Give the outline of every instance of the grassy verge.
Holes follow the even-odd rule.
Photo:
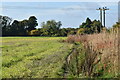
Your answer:
[[[80,66],[81,69],[78,71],[81,72],[82,70],[83,76],[88,77],[106,78],[118,78],[119,76],[118,67],[119,69],[119,61],[118,63],[119,59],[118,58],[119,56],[118,51],[119,53],[118,47],[119,49],[118,34],[119,33],[100,33],[98,34],[81,35],[72,35],[68,36],[67,40],[66,41],[66,42],[71,43],[81,42],[84,46],[83,50],[81,51],[79,48],[79,56],[85,55],[83,59],[84,59],[82,64]],[[75,66],[76,62],[77,63],[75,59],[76,59],[74,55],[72,60],[71,58],[71,63]],[[77,58],[79,59],[78,56]],[[72,70],[75,71],[77,70]],[[79,46],[81,46],[80,44]],[[76,53],[78,53],[77,51]],[[82,53],[84,54],[81,54]]]

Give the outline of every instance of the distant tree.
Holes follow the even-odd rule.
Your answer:
[[[120,22],[115,22],[117,23],[113,25],[113,28],[117,28],[120,27]]]
[[[66,28],[67,30],[67,35],[72,35],[76,34],[76,29],[74,28]]]
[[[103,26],[100,25],[102,25],[100,21],[98,20],[99,21],[95,20],[94,19],[92,26],[93,32],[95,32],[100,33],[102,30]]]
[[[1,16],[0,14],[0,23],[1,27],[4,27],[9,26],[12,20],[13,19],[7,16]]]
[[[34,16],[30,16],[30,17],[27,23],[28,25],[28,26],[27,28],[28,32],[32,30],[35,30],[36,28],[37,25],[38,27],[37,18]]]
[[[103,27],[102,25],[101,27],[101,23],[98,19],[98,21],[96,20],[92,21],[88,18],[87,17],[86,22],[83,22],[82,25],[79,26],[80,29],[79,29],[78,33],[82,33],[83,35],[83,33],[88,34],[98,33],[101,32],[101,31]]]
[[[79,26],[79,28],[85,28],[86,27],[86,23],[83,22],[82,25]]]
[[[49,33],[49,29],[45,28],[41,28],[40,31],[41,32],[41,36],[50,36]]]
[[[24,21],[20,21],[18,27],[19,25],[18,35],[27,35],[28,22],[28,20],[22,20]]]
[[[51,20],[47,21],[46,23],[44,22],[42,22],[41,26],[43,29],[42,28],[43,34],[42,32],[43,35],[54,36],[59,36],[60,30],[59,32],[61,25],[62,25],[60,21],[56,22],[55,20]]]
[[[4,36],[9,34],[10,25],[12,20],[13,19],[7,16],[4,16],[0,15],[0,29],[2,29],[2,35]]]
[[[92,23],[92,21],[88,18],[87,17],[86,22],[83,22],[82,25],[78,26],[81,28],[90,28]]]
[[[18,35],[19,31],[19,26],[20,28],[19,23],[19,21],[15,20],[14,20],[11,26],[10,31],[10,35]]]
[[[86,24],[89,25],[93,22],[88,18],[86,20]]]
[[[14,20],[11,26],[11,30],[9,31],[11,31],[11,35],[19,35],[17,36],[21,35],[19,36],[29,35],[31,30],[35,30],[37,28],[35,28],[38,24],[36,20],[37,20],[35,16],[30,16],[30,17],[27,21],[26,19],[21,21]]]
[[[24,29],[27,29],[28,27],[28,20],[24,19],[26,20],[21,21],[21,23],[24,27]]]
[[[67,36],[68,32],[66,28],[62,28],[61,30],[60,28],[60,35],[63,36]]]
[[[64,36],[71,35],[75,35],[77,33],[77,29],[75,28],[61,28],[60,31],[60,36]]]
[[[79,30],[78,28],[77,34],[84,34],[85,32],[85,28],[80,28]]]
[[[111,31],[109,32],[114,32],[115,33],[119,32],[120,26],[120,22],[115,22],[117,23],[113,25],[112,28],[108,29]]]
[[[32,30],[30,31],[30,35],[34,35],[32,36],[36,35],[38,36],[39,34],[40,36],[40,32],[37,28],[36,30]]]
[[[29,33],[31,30],[35,30],[37,25],[38,25],[37,20],[38,19],[34,16],[30,16],[28,20],[18,21],[19,20],[14,20],[12,24],[11,23],[12,19],[6,16],[1,16],[0,14],[0,29],[2,29],[2,35],[5,36],[9,35],[10,37],[10,35],[15,36],[19,36],[20,35],[24,36],[25,35],[29,35]]]

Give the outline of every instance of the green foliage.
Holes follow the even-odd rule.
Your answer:
[[[61,29],[60,30],[60,35],[63,36],[71,35],[75,35],[77,31],[77,29],[73,28],[63,28]]]
[[[73,35],[77,33],[78,34],[87,34],[100,33],[103,27],[98,19],[98,22],[97,20],[91,21],[88,17],[85,22],[81,23],[83,24],[79,26],[79,30],[78,28],[60,28],[62,25],[61,21],[58,21],[58,22],[54,20],[49,20],[45,22],[42,22],[41,24],[41,28],[37,29],[36,30],[36,26],[38,26],[37,19],[35,16],[30,16],[28,20],[25,19],[25,20],[20,21],[14,20],[12,24],[11,23],[12,19],[6,16],[0,16],[1,21],[2,20],[0,24],[1,26],[2,24],[2,32],[3,34],[1,35],[6,36],[24,36],[28,35],[37,36],[64,36]],[[116,26],[115,24],[114,27]]]
[[[28,26],[27,30],[30,31],[36,29],[35,27],[38,26],[37,19],[35,16],[30,16],[29,20],[28,21]]]
[[[58,21],[58,22],[54,20],[49,20],[45,22],[42,22],[41,24],[41,28],[37,29],[36,30],[36,26],[38,26],[37,19],[35,16],[30,16],[28,20],[26,19],[21,21],[15,20],[11,23],[12,19],[6,16],[0,16],[0,20],[1,20],[0,24],[2,27],[2,36],[30,36],[28,35],[37,36],[64,36],[76,34],[77,30],[78,29],[72,28],[60,28],[62,24],[61,21]],[[89,23],[89,20],[88,21]]]
[[[44,21],[41,25],[42,29],[42,35],[49,36],[58,36],[60,32],[59,32],[61,25],[62,25],[60,21],[56,22],[55,20],[50,20],[45,23]]]
[[[34,28],[38,25],[37,20],[38,19],[34,16],[30,16],[29,20],[25,20],[21,21],[14,20],[12,24],[11,23],[12,19],[6,16],[0,16],[0,20],[1,20],[0,24],[2,27],[2,35],[5,36],[19,36],[23,35],[21,36],[27,35],[28,35],[28,34],[31,30],[35,30],[37,28]]]
[[[6,35],[10,33],[9,31],[10,27],[10,24],[12,20],[10,17],[6,16],[1,16],[0,14],[0,26],[2,30],[2,35]]]
[[[89,25],[93,22],[88,18],[86,20],[86,24]]]
[[[57,36],[63,36],[72,35],[76,34],[77,30],[78,29],[70,28],[60,28],[61,24],[62,25],[60,21],[56,22],[55,20],[51,20],[47,21],[46,23],[44,22],[42,22],[41,27],[43,27],[35,30],[30,31],[30,35],[34,35],[45,36],[54,36],[52,37]]]
[[[36,30],[31,30],[30,33],[30,35],[39,35],[40,34],[38,29],[34,29]]]
[[[120,27],[120,22],[115,22],[117,23],[113,25],[113,28],[117,28]]]
[[[60,35],[63,36],[67,36],[68,32],[67,33],[67,29],[63,28],[59,30],[61,31]]]
[[[82,44],[78,42],[74,43],[74,45],[72,47],[72,49],[70,53],[67,58],[67,61],[66,66],[63,67],[66,67],[65,72],[67,72],[65,77],[70,78],[78,78],[85,77],[83,74],[82,69],[81,69],[84,64],[85,59],[85,55],[84,48]]]
[[[77,32],[77,34],[84,34],[85,33],[85,29],[84,28],[80,28]]]
[[[80,34],[85,34],[83,33],[87,34],[98,33],[100,33],[103,27],[102,25],[101,27],[101,23],[98,19],[98,21],[96,20],[92,21],[88,18],[87,17],[86,22],[83,22],[82,25],[79,26],[80,29],[79,29],[77,33]]]
[[[26,35],[27,33],[26,32],[24,22],[26,21],[20,21],[22,22],[15,20],[14,20],[12,24],[9,32],[10,32],[10,35]]]
[[[114,33],[119,33],[120,23],[120,22],[116,22],[116,24],[115,24],[110,28],[106,31],[108,32],[111,33],[109,32]]]

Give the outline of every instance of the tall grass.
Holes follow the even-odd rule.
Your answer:
[[[118,71],[118,66],[119,68],[118,61],[119,57],[118,50],[119,52],[118,47],[120,44],[118,41],[119,40],[118,35],[119,37],[119,31],[120,31],[118,28],[117,30],[109,32],[104,31],[104,32],[98,34],[98,33],[93,34],[79,35],[69,35],[66,41],[67,42],[71,43],[78,42],[82,42],[84,46],[84,48],[86,51],[85,56],[86,54],[85,59],[83,67],[82,65],[83,69],[83,70],[86,76],[101,76],[102,74],[102,77],[117,77],[119,72]]]

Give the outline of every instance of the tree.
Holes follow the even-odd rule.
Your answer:
[[[88,18],[86,20],[86,24],[89,25],[93,22]]]
[[[60,28],[60,36],[67,36],[68,32],[66,28],[62,28],[61,30]]]
[[[15,20],[14,20],[11,26],[10,30],[10,34],[13,35],[18,35],[19,31],[19,26],[20,28],[19,23],[19,21]]]
[[[62,25],[60,21],[56,22],[55,20],[50,20],[48,21],[45,23],[46,22],[42,22],[41,27],[42,27],[44,32],[43,31],[43,35],[54,36],[59,36],[60,32],[59,30],[60,30],[61,25]]]
[[[102,30],[103,26],[101,26],[101,22],[98,20],[99,21],[95,20],[94,19],[92,26],[93,33],[94,32],[98,32],[99,34]]]
[[[37,28],[35,28],[38,24],[36,20],[37,20],[35,16],[31,16],[27,21],[26,19],[21,21],[14,20],[11,26],[11,30],[9,31],[11,31],[11,35],[23,36],[28,35],[29,35],[31,30],[35,30]]]
[[[36,28],[37,25],[38,27],[37,18],[34,16],[30,16],[29,20],[28,21],[28,28],[27,29],[29,33],[31,30],[35,30]]]
[[[14,20],[12,24],[11,23],[12,19],[6,16],[1,16],[0,14],[0,29],[2,29],[2,33],[4,33],[2,35],[8,36],[12,35],[13,36],[19,36],[20,35],[21,36],[28,35],[31,30],[35,30],[37,28],[34,28],[38,25],[37,21],[37,18],[34,16],[30,16],[28,20],[26,20],[26,19],[22,21]]]
[[[0,23],[1,27],[4,27],[9,26],[12,20],[13,19],[7,16],[1,16],[0,14]]]
[[[85,33],[85,29],[84,28],[80,28],[77,32],[77,34],[79,34],[83,35]]]
[[[40,32],[37,28],[36,30],[32,30],[30,31],[30,35],[38,35],[36,36],[40,35]]]
[[[24,29],[27,29],[28,27],[28,20],[24,19],[26,20],[21,21],[21,22],[24,27]]]
[[[85,28],[86,27],[86,23],[83,22],[82,25],[79,26],[79,28]]]
[[[120,22],[115,22],[117,23],[113,25],[113,28],[117,28],[120,27]]]
[[[9,34],[10,25],[12,20],[13,19],[7,16],[1,16],[0,14],[0,29],[3,29],[1,30],[2,32],[3,37],[4,36]]]
[[[83,22],[82,25],[78,26],[81,28],[90,28],[92,23],[92,21],[88,18],[87,17],[86,22]]]
[[[17,35],[27,35],[28,22],[28,20],[22,20],[24,21],[20,21],[19,24],[19,32],[18,30],[19,34]]]
[[[98,21],[96,20],[92,21],[88,18],[87,17],[86,22],[83,22],[82,25],[79,26],[80,29],[79,29],[78,33],[82,33],[83,35],[83,33],[88,34],[92,34],[97,32],[97,33],[101,32],[101,31],[103,27],[102,25],[101,27],[101,23],[98,19]]]
[[[110,30],[111,32],[115,32],[115,33],[119,32],[120,26],[120,22],[116,22],[116,24],[114,24]]]

